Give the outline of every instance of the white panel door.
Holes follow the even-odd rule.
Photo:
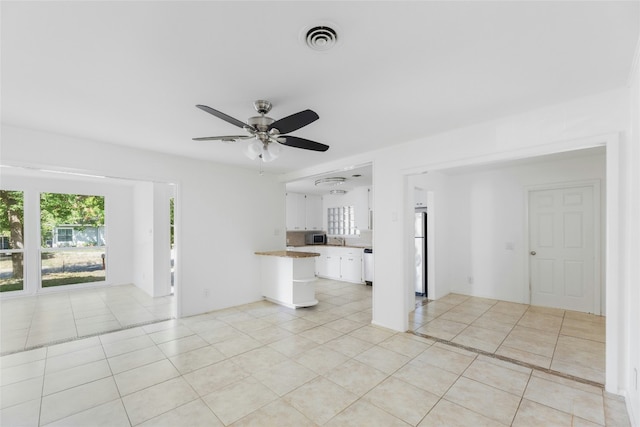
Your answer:
[[[531,304],[543,306],[561,308],[585,312],[599,312],[595,305],[596,287],[595,272],[594,193],[594,188],[590,186],[533,191],[529,192],[529,225]]]

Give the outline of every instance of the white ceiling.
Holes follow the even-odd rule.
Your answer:
[[[192,142],[191,137],[234,134],[241,130],[195,108],[195,103],[208,105],[244,121],[254,114],[253,100],[269,99],[274,105],[270,116],[277,119],[310,107],[321,119],[292,134],[332,146],[325,154],[286,147],[278,160],[264,165],[267,171],[288,172],[486,120],[626,85],[639,33],[639,1],[505,1],[313,2],[123,1],[21,2],[1,1],[1,94],[3,123],[258,169],[259,165],[241,154],[244,143]],[[313,52],[301,42],[305,29],[318,24],[331,24],[338,32],[338,44],[328,52]]]
[[[372,186],[372,166],[369,164],[361,166],[345,168],[341,170],[336,170],[286,183],[286,191],[309,194],[318,194],[322,195],[327,194],[334,189],[338,189],[350,191],[357,187],[368,186]],[[338,186],[315,186],[316,180],[329,177],[342,177],[346,179],[344,183]]]

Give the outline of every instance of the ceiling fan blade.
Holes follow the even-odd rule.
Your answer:
[[[274,128],[278,130],[280,134],[284,134],[292,132],[305,126],[319,119],[318,114],[311,110],[307,109],[307,110],[302,111],[273,122],[269,127],[269,130]]]
[[[281,136],[277,138],[278,142],[284,145],[299,148],[310,150],[323,152],[328,150],[330,146],[302,138],[291,136]]]
[[[250,135],[249,136],[245,135],[232,135],[230,136],[220,136],[204,137],[192,138],[192,140],[197,141],[212,141],[216,140],[227,141],[234,141],[238,139],[249,139],[254,137]]]
[[[252,128],[252,127],[245,123],[241,121],[223,113],[212,108],[204,105],[196,105],[196,107],[221,119],[238,127],[243,128],[247,127]]]

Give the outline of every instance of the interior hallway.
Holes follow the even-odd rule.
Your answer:
[[[50,344],[122,329],[130,326],[174,318],[175,314],[174,296],[153,298],[133,285],[123,285],[78,289],[60,292],[41,294],[34,296],[4,299],[0,303],[0,355]]]
[[[527,305],[454,294],[450,294],[436,301],[418,301],[416,310],[410,315],[410,329],[419,334],[440,339],[535,366],[570,375],[602,385],[605,381],[605,317],[573,311]]]
[[[317,307],[293,310],[264,301],[182,319],[161,322],[0,357],[0,425],[98,425],[103,422],[111,426],[150,425],[316,426],[373,425],[395,426],[544,425],[629,425],[624,401],[596,387],[408,333],[398,333],[371,325],[372,287],[320,279],[317,283]],[[460,296],[450,296],[449,303],[465,303]]]

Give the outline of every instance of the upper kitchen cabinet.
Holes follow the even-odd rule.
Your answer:
[[[306,221],[305,202],[303,194],[295,193],[286,193],[286,229],[292,231],[298,231],[305,230]]]
[[[314,195],[307,195],[299,193],[288,193],[286,195],[286,226],[288,231],[322,230],[322,200],[320,196]]]
[[[322,215],[322,197],[318,195],[306,195],[305,200],[305,224],[307,230],[323,230]]]

